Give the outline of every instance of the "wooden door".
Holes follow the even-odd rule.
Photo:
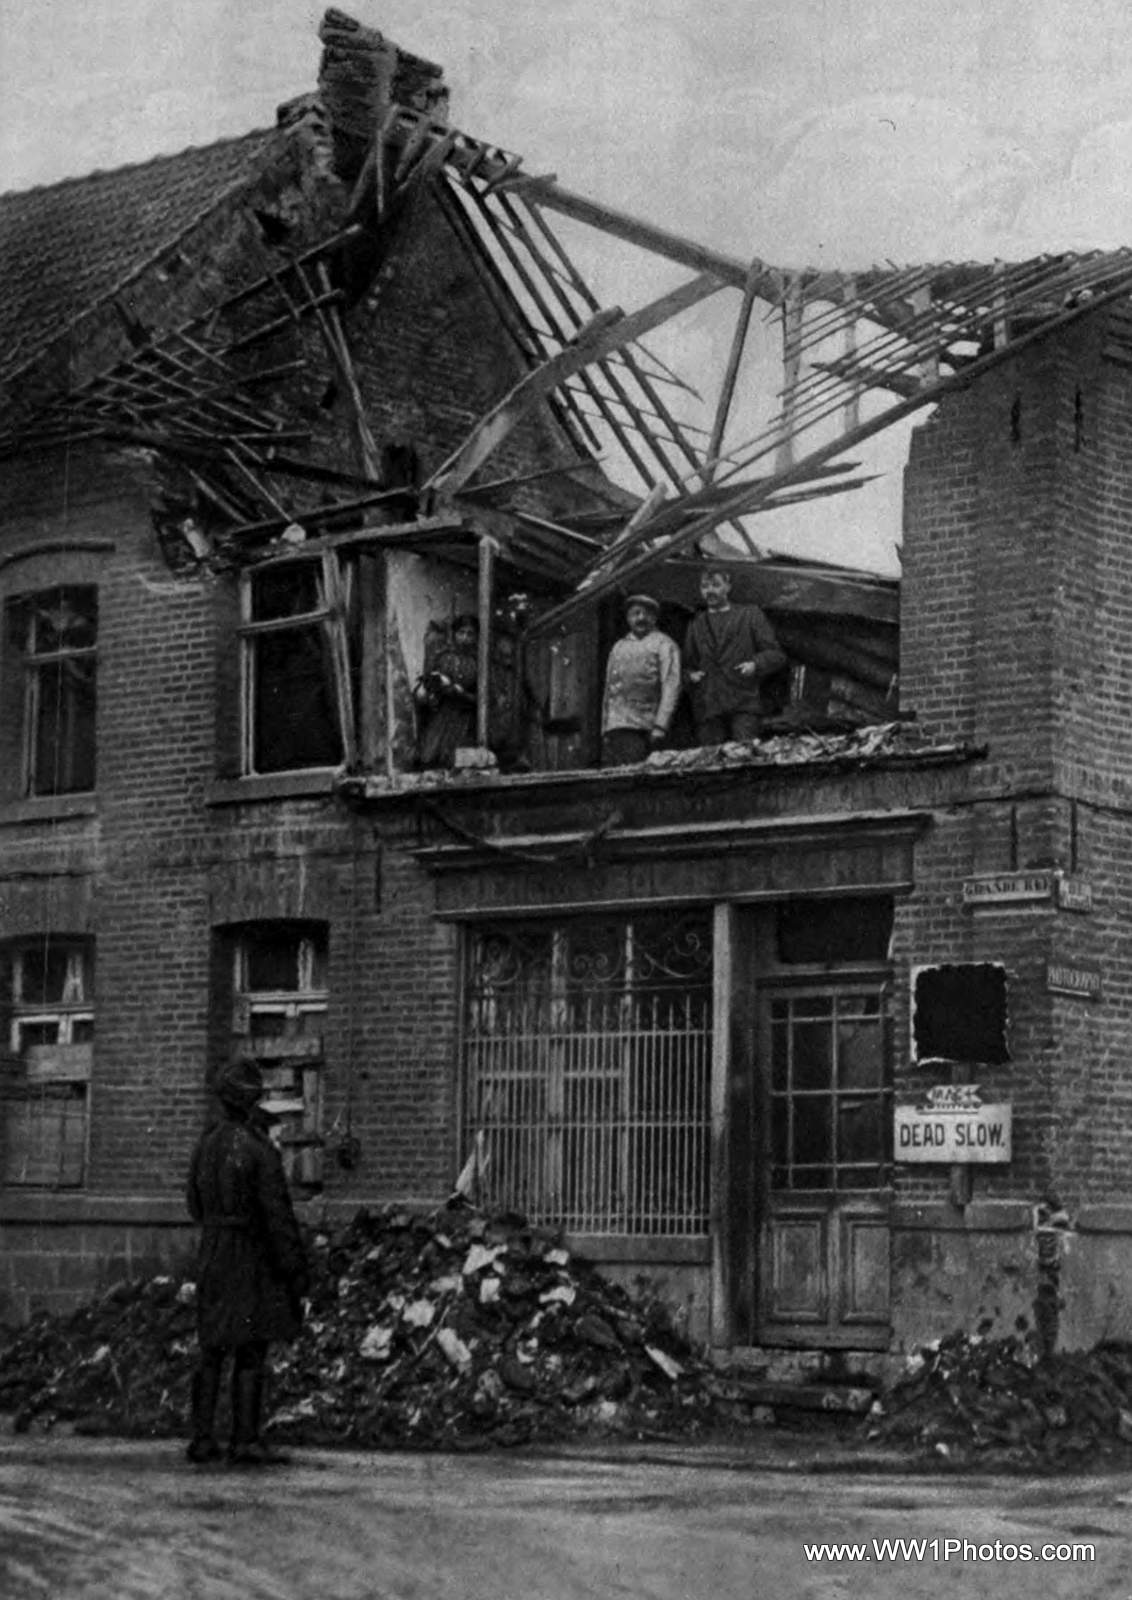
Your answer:
[[[761,1127],[762,1203],[757,1252],[757,1342],[821,1346],[873,1347],[887,1343],[889,1316],[891,1073],[885,984],[879,981],[761,984],[757,1004],[756,1097]]]

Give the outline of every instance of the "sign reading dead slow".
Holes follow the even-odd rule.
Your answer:
[[[929,1091],[922,1103],[895,1107],[894,1155],[897,1162],[954,1164],[1007,1163],[1011,1160],[1012,1107],[1010,1103],[984,1104],[975,1085],[959,1086],[940,1086]]]

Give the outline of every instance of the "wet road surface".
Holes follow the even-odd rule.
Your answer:
[[[0,1439],[0,1595],[5,1600],[599,1600],[770,1600],[960,1596],[1057,1600],[1090,1596],[1132,1600],[1132,1475],[1050,1480],[797,1472],[751,1467],[696,1449],[557,1458],[511,1455],[444,1456],[297,1451],[292,1466],[253,1473],[187,1467],[176,1442]],[[1009,1550],[1026,1545],[1092,1545],[1096,1555],[1037,1563],[1007,1558]],[[863,1542],[869,1560],[806,1559],[806,1543]],[[929,1540],[922,1553],[877,1551],[872,1540]],[[983,1559],[943,1551],[949,1538],[981,1549]]]

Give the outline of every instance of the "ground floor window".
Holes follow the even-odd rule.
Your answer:
[[[6,964],[9,996],[8,1054],[2,1078],[3,1101],[2,1182],[17,1186],[60,1188],[81,1186],[85,1178],[88,1128],[88,1096],[94,1036],[93,944],[91,940],[46,936],[9,947]]]
[[[324,1032],[328,998],[327,975],[327,929],[324,923],[267,922],[243,926],[234,939],[232,1057],[257,1061],[263,1073],[265,1085],[264,1107],[272,1115],[273,1135],[280,1148],[288,1178],[302,1189],[317,1190],[322,1184],[322,1090],[324,1059]]]
[[[531,1220],[585,1233],[694,1236],[708,1232],[710,1085],[712,1033],[712,943],[710,910],[500,923],[469,928],[466,940],[463,1069],[465,1150],[482,1202],[517,1209]]]

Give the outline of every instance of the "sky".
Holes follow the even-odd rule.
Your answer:
[[[1022,257],[1046,251],[1132,244],[1132,12],[1123,0],[816,0],[772,5],[744,0],[342,0],[342,9],[446,69],[455,124],[521,154],[528,172],[555,172],[563,185],[736,255],[790,266]],[[282,0],[0,0],[0,190],[19,189],[134,161],[273,123],[277,104],[316,85],[322,4]],[[892,572],[899,538],[899,468],[906,435],[878,447],[882,483],[784,527],[774,545]],[[667,331],[663,353],[684,353],[694,369],[726,358],[727,320],[715,306]],[[652,284],[595,239],[582,261],[601,297],[634,308]]]

